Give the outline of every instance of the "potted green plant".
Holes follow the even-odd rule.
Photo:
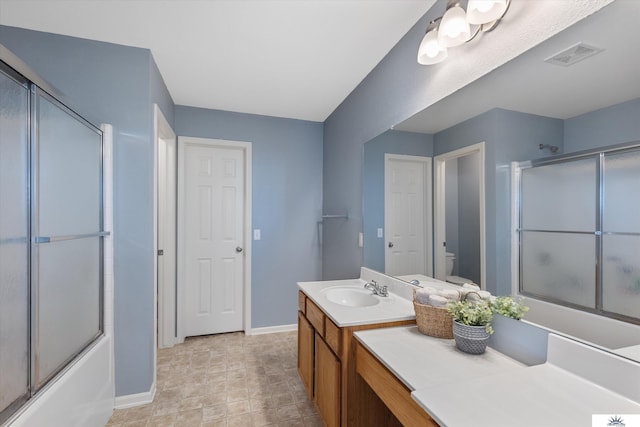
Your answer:
[[[520,320],[529,309],[529,308],[524,305],[521,298],[513,298],[509,296],[500,296],[492,300],[490,304],[492,310],[495,314],[499,314],[503,316],[517,320]]]
[[[485,300],[481,300],[473,301],[465,300],[450,303],[447,308],[453,319],[453,333],[457,348],[464,352],[472,354],[481,354],[485,352],[488,340],[493,331],[491,324],[493,314],[492,307],[489,301]]]

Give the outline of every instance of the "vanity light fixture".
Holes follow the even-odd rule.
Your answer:
[[[442,17],[430,22],[426,34],[422,40],[418,51],[417,62],[424,65],[432,65],[443,61],[447,56],[447,48],[461,45],[473,39],[481,32],[487,32],[493,30],[506,13],[512,0],[468,0],[466,13],[461,6],[459,0],[448,0],[446,12]]]
[[[442,46],[438,39],[437,22],[432,22],[429,26],[428,30],[419,47],[417,60],[419,64],[428,65],[439,63],[444,60],[448,55],[446,47]]]

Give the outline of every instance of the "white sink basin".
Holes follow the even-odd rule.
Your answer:
[[[351,287],[333,287],[325,290],[324,292],[328,300],[340,305],[352,307],[363,307],[372,306],[380,303],[380,300],[373,295],[370,290]]]

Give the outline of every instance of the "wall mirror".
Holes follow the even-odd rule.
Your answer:
[[[363,209],[364,265],[392,275],[422,274],[433,277],[447,252],[455,254],[454,267],[450,275],[482,281],[464,262],[479,259],[484,247],[484,286],[495,295],[511,294],[513,284],[511,210],[511,162],[533,160],[640,140],[640,56],[640,27],[634,23],[640,15],[640,3],[618,0],[460,90],[364,144]],[[476,226],[457,216],[457,239],[447,232],[446,251],[439,249],[443,242],[434,239],[433,214],[443,202],[431,194],[425,204],[427,212],[422,221],[430,232],[423,232],[426,244],[424,268],[413,272],[389,270],[385,257],[390,252],[386,213],[388,202],[385,198],[385,156],[425,157],[432,160],[444,154],[480,143],[484,143],[485,239],[484,244],[474,243],[466,250],[478,254],[464,254],[460,248],[479,239],[474,235],[460,236]],[[640,334],[638,325],[605,319],[608,338],[591,336],[579,312],[568,310],[557,316],[563,325],[550,328],[640,360]],[[547,316],[543,305],[531,309],[528,318],[534,323]],[[472,197],[457,195],[458,204],[470,202]],[[456,168],[467,172],[473,169],[458,163]],[[458,181],[474,182],[458,175]],[[417,220],[406,216],[404,223]],[[448,245],[455,240],[458,247]]]

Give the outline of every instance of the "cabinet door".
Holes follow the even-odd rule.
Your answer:
[[[340,376],[340,360],[333,353],[324,341],[321,336],[316,333],[315,338],[315,346],[316,350],[315,361],[315,401],[321,416],[324,422],[327,427],[340,426],[340,387],[341,383]]]
[[[314,364],[314,329],[301,312],[298,312],[298,372],[305,388],[310,399],[313,399],[313,382],[314,378],[313,374]]]

